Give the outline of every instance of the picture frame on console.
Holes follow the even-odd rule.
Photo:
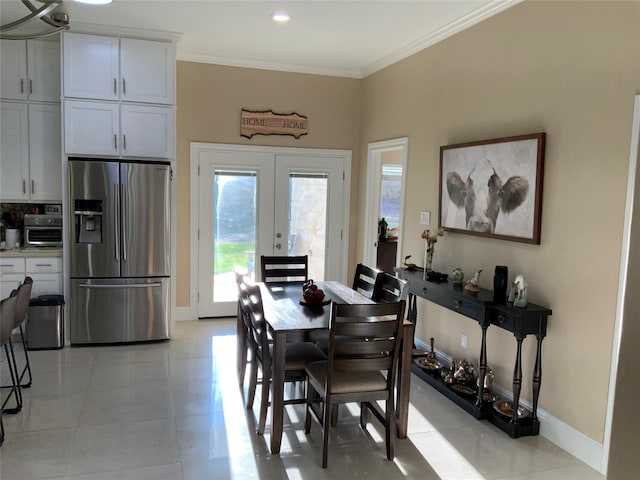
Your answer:
[[[440,227],[447,231],[540,245],[542,198],[546,133],[537,133],[441,146],[440,151],[439,214]]]

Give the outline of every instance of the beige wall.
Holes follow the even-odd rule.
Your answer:
[[[446,272],[459,265],[468,276],[482,268],[481,286],[491,289],[494,266],[507,264],[511,277],[522,272],[529,282],[529,301],[553,308],[547,337],[543,343],[543,380],[539,407],[598,442],[603,441],[618,279],[634,94],[640,93],[640,2],[525,2],[363,80],[361,155],[366,155],[366,143],[401,136],[409,136],[409,156],[402,254],[422,258],[424,246],[419,221],[420,210],[432,210],[432,222],[438,222],[439,146],[454,143],[546,131],[547,141],[542,219],[541,246],[448,233],[435,245],[434,269]],[[420,302],[417,335],[424,339],[435,336],[437,346],[455,356],[477,360],[480,329],[469,320],[426,302]],[[488,334],[488,360],[500,385],[510,386],[515,350],[514,336],[494,328]],[[535,343],[531,337],[525,344],[524,398],[531,400],[531,372]],[[469,350],[460,348],[460,334],[469,334]],[[363,219],[364,205],[360,204],[354,218]]]
[[[409,156],[402,254],[423,258],[419,211],[431,210],[433,224],[438,221],[439,146],[454,143],[543,131],[548,132],[542,220],[542,240],[540,246],[447,233],[436,245],[434,268],[447,272],[460,265],[469,277],[476,269],[484,269],[480,285],[490,289],[495,265],[509,265],[510,277],[522,272],[529,282],[530,301],[552,307],[553,313],[543,348],[543,381],[539,407],[596,441],[603,442],[618,276],[634,94],[640,93],[640,2],[525,2],[363,80],[345,79],[178,62],[178,111],[177,206],[179,219],[189,218],[189,141],[349,149],[353,151],[350,264],[362,257],[366,148],[369,142],[409,136]],[[480,339],[477,324],[437,307],[420,301],[418,335],[424,339],[435,336],[436,346],[455,356],[476,360]],[[297,141],[291,137],[255,137],[252,141],[239,137],[240,108],[294,111],[309,116],[310,134]],[[516,345],[511,334],[491,328],[488,336],[489,360],[499,384],[509,387]],[[177,306],[189,305],[189,222],[182,220],[178,235]],[[529,338],[524,347],[524,397],[529,400],[534,341]],[[469,350],[460,349],[460,333],[469,334]]]
[[[354,159],[352,169],[353,179],[359,176],[358,154],[360,102],[360,81],[355,79],[287,73],[186,62],[177,62],[177,214],[179,225],[177,236],[177,280],[176,303],[178,307],[189,306],[190,278],[189,219],[190,207],[189,188],[190,142],[201,142],[292,147],[341,149],[352,150]],[[297,140],[290,136],[266,136],[258,135],[249,140],[240,136],[240,114],[242,108],[253,110],[271,109],[279,113],[297,112],[308,117],[309,134]],[[354,184],[351,191],[352,209],[357,206],[358,186]],[[351,251],[356,234],[354,226],[351,235]]]

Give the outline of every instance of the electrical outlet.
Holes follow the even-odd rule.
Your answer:
[[[431,214],[430,211],[422,211],[421,214],[420,219],[420,223],[423,225],[429,225],[430,223],[430,218]]]
[[[461,347],[466,350],[467,348],[467,335],[466,333],[462,333],[461,336]]]

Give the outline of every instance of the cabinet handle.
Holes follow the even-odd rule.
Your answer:
[[[497,318],[499,323],[504,323],[504,322],[506,319],[507,318],[503,315],[498,315],[498,317]]]
[[[51,267],[54,265],[50,264],[35,264],[36,267]]]
[[[127,149],[126,142],[126,134],[123,134],[123,150],[127,151],[125,150]]]
[[[29,83],[29,93],[32,94],[33,92],[33,82],[30,78]]]
[[[126,79],[124,78],[122,78],[122,86],[123,94],[126,95]]]
[[[118,135],[114,134],[114,150],[117,150],[117,136]]]
[[[454,303],[455,308],[458,309],[462,306],[462,301],[460,300],[456,300]]]
[[[20,92],[21,94],[24,93],[24,79],[21,78],[20,81]]]
[[[115,78],[113,79],[114,95],[117,95],[117,79]]]
[[[35,180],[32,179],[31,182],[31,191],[32,195],[35,194]]]
[[[23,179],[22,184],[23,194],[26,194],[26,180]]]

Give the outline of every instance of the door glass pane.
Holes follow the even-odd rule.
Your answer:
[[[384,218],[388,224],[388,235],[393,236],[397,235],[400,220],[401,198],[402,174],[402,165],[394,164],[387,164],[383,163],[382,165],[380,195],[380,207],[379,218]]]
[[[237,297],[237,289],[233,267],[238,266],[246,270],[250,277],[254,278],[255,268],[257,176],[255,172],[233,172],[216,170],[214,182],[213,235],[213,298],[215,302],[235,301]]]
[[[328,194],[328,174],[290,173],[289,178],[289,217],[288,240],[288,255],[308,255],[309,267],[309,278],[320,281],[325,278],[325,256]]]

